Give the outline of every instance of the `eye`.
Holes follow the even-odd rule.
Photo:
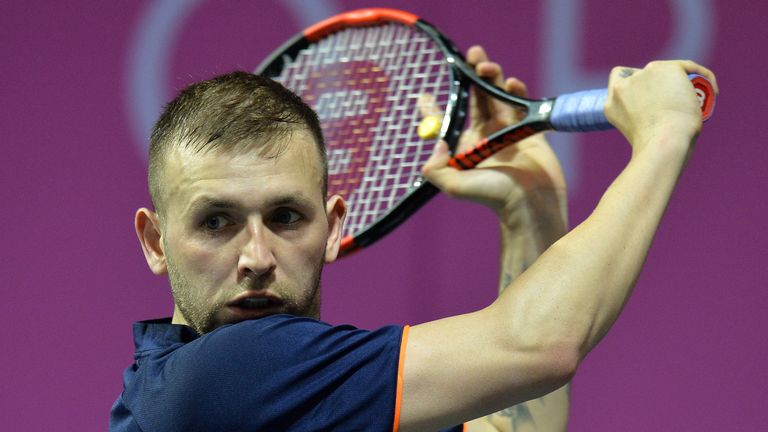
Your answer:
[[[222,229],[230,223],[224,216],[220,215],[215,215],[207,217],[203,220],[202,225],[205,229],[212,231],[217,231]]]
[[[272,220],[276,223],[283,225],[294,225],[302,219],[302,215],[294,210],[288,209],[280,209],[274,213]]]

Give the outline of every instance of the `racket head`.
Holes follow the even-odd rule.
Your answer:
[[[373,8],[349,12],[335,16],[310,27],[287,42],[265,60],[255,71],[277,80],[296,93],[318,113],[325,140],[328,163],[328,194],[344,196],[348,207],[340,253],[340,257],[366,247],[392,230],[436,194],[438,190],[421,177],[420,169],[429,157],[438,140],[444,139],[454,151],[466,117],[468,96],[468,82],[455,65],[464,63],[461,55],[449,40],[415,15],[398,10]],[[425,136],[423,123],[428,116],[440,129]]]

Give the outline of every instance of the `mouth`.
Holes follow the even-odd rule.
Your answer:
[[[272,298],[264,297],[249,297],[240,301],[230,304],[230,306],[246,309],[265,309],[280,305],[282,303]]]
[[[237,297],[227,305],[228,310],[233,314],[236,320],[257,318],[273,314],[278,313],[282,310],[283,302],[278,298],[270,295],[249,293]]]

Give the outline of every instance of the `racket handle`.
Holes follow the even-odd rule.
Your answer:
[[[585,132],[612,129],[613,127],[605,116],[604,109],[608,93],[608,89],[594,89],[592,90],[580,91],[561,95],[556,98],[553,105],[550,121],[554,130],[570,132]]]
[[[570,132],[585,132],[612,129],[613,127],[605,117],[604,108],[608,93],[608,89],[595,89],[593,90],[582,91],[561,95],[555,99],[550,118],[550,122],[555,130]],[[715,98],[715,92],[710,82],[703,76],[696,74],[687,75],[692,82],[701,106],[703,121],[708,120],[711,116],[714,108]]]

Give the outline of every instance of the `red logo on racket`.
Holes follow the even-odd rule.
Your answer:
[[[368,167],[378,130],[379,120],[388,110],[389,102],[387,98],[389,79],[382,68],[370,62],[364,61],[352,61],[347,63],[324,65],[309,72],[309,76],[299,95],[316,110],[319,116],[326,143],[329,170],[328,189],[329,195],[336,194],[349,198],[363,180]]]

